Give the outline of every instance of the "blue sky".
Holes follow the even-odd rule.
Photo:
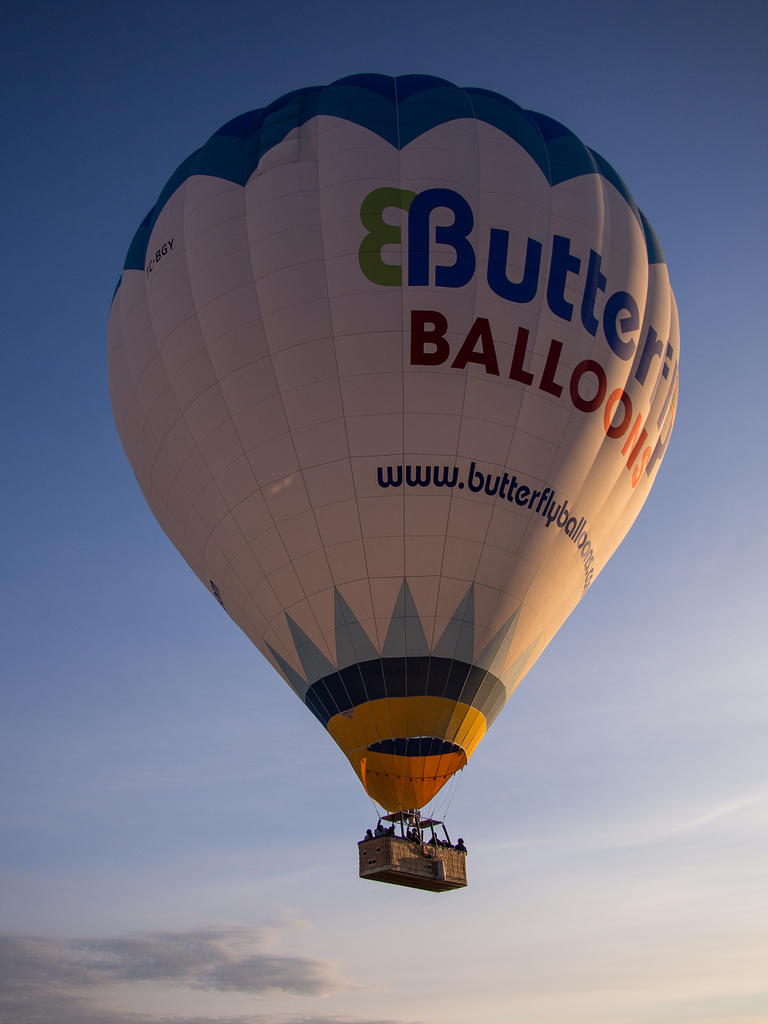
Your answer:
[[[0,70],[5,107],[2,394],[4,560],[0,772],[0,1020],[9,1024],[170,1024],[370,1024],[457,1023],[763,1024],[768,1018],[768,896],[764,856],[768,835],[768,691],[765,684],[766,428],[765,196],[766,133],[765,8],[756,3],[611,5],[414,3],[398,10],[348,5],[193,3],[30,3],[6,19],[6,57]],[[470,888],[440,897],[359,882],[354,845],[374,810],[334,744],[198,583],[168,542],[143,501],[114,429],[106,384],[105,332],[109,304],[132,233],[175,166],[226,120],[292,90],[360,71],[422,72],[492,89],[561,121],[618,168],[660,237],[679,304],[682,341],[680,406],[672,442],[650,499],[627,540],[510,702],[455,787],[447,821],[470,843]]]

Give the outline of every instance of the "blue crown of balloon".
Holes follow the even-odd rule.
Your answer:
[[[317,86],[289,92],[266,107],[245,113],[224,124],[202,147],[185,159],[170,177],[157,201],[140,225],[129,248],[123,269],[143,269],[151,230],[168,198],[192,174],[218,177],[244,186],[265,154],[284,139],[288,133],[318,115],[336,116],[360,125],[400,149],[435,126],[461,118],[473,118],[491,124],[521,145],[537,164],[551,186],[587,173],[599,174],[619,190],[644,230],[649,263],[665,262],[658,239],[620,176],[604,158],[581,142],[569,129],[546,115],[527,110],[498,93],[480,88],[461,88],[441,78],[423,75],[391,77],[378,74],[360,74],[340,79],[326,86]]]

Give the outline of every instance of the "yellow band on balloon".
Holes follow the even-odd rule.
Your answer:
[[[456,771],[463,767],[486,732],[487,718],[476,708],[444,697],[420,696],[378,699],[364,703],[331,718],[326,727],[348,759],[371,797],[389,810],[421,807],[431,799]],[[403,756],[372,751],[368,748],[381,740],[419,736],[432,737],[457,746],[460,750],[427,756]]]

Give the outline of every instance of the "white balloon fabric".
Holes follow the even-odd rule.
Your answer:
[[[558,123],[484,89],[462,89],[432,77],[363,75],[299,91],[227,124],[177,169],[133,239],[109,318],[109,380],[116,425],[140,486],[157,520],[199,578],[337,741],[370,794],[387,810],[422,807],[468,759],[500,709],[620,543],[646,500],[670,437],[677,401],[679,337],[676,306],[658,241],[614,168]]]

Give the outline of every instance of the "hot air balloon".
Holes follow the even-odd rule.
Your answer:
[[[614,168],[561,124],[482,88],[460,88],[436,77],[363,74],[292,93],[228,122],[175,170],[130,245],[109,318],[109,384],[117,429],[144,496],[162,527],[198,577],[336,741],[371,797],[390,814],[423,808],[469,758],[508,699],[621,542],[647,498],[669,440],[676,409],[679,344],[677,312],[662,252],[653,231]]]

